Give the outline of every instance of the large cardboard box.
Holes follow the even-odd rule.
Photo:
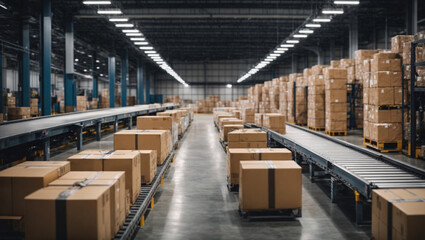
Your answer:
[[[106,186],[98,186],[96,187],[49,187],[41,189],[29,195],[25,198],[26,211],[25,212],[25,235],[26,239],[111,239],[110,204],[110,187]]]
[[[263,126],[263,119],[264,113],[255,113],[254,117],[255,121],[254,120],[255,125],[260,126],[260,127]]]
[[[271,113],[269,114],[265,114],[264,117],[263,123],[264,127],[268,128],[272,130],[281,134],[286,134],[286,118],[284,115],[275,113]]]
[[[170,131],[166,130],[123,130],[114,134],[114,150],[157,150],[157,164],[160,165],[165,161],[171,150],[171,140]]]
[[[72,156],[67,159],[71,164],[71,171],[125,171],[125,179],[126,189],[130,194],[130,199],[131,203],[134,203],[140,193],[141,189],[140,187],[141,183],[141,171],[140,154],[138,151],[118,150],[113,151],[109,151],[104,154],[95,153],[88,151],[83,151],[77,154]]]
[[[255,129],[245,129],[235,130],[229,133],[228,136],[228,142],[267,142],[267,133],[261,129],[257,129],[253,128]]]
[[[425,189],[378,189],[372,191],[372,238],[377,240],[396,239],[421,239],[425,233],[425,206],[424,197],[425,199]],[[403,226],[403,231],[400,230]],[[421,235],[416,235],[418,233]]]
[[[371,141],[372,140],[381,143],[392,143],[397,142],[402,140],[402,127],[400,123],[375,123],[369,122],[370,134]]]
[[[223,130],[220,133],[220,139],[221,137],[222,141],[227,142],[228,140],[228,134],[234,130],[240,129],[244,129],[244,125],[242,124],[233,124],[227,125],[227,124],[223,126]]]
[[[91,187],[106,186],[110,188],[110,203],[111,225],[111,236],[115,236],[116,234],[124,223],[127,211],[125,202],[126,198],[125,185],[125,172],[115,172],[111,171],[105,172],[89,172],[73,171],[72,174],[69,173],[54,181],[49,184],[49,186],[64,187],[72,187],[77,185]]]
[[[326,119],[325,122],[325,129],[328,131],[347,131],[347,120],[341,121],[332,120]]]
[[[346,103],[347,101],[347,90],[326,90],[325,93],[326,94],[325,97],[326,103]]]
[[[229,148],[227,154],[227,176],[230,184],[235,185],[239,185],[239,165],[240,161],[265,160],[279,160],[283,161],[288,160],[292,160],[292,152],[285,148]]]
[[[391,87],[384,87],[380,88],[369,88],[369,104],[380,106],[389,105],[395,105],[395,88]]]
[[[139,150],[139,151],[141,155],[141,183],[144,184],[150,184],[153,180],[156,174],[157,170],[157,151],[155,150]]]
[[[138,117],[137,118],[137,129],[140,130],[146,130],[150,129],[155,130],[168,130],[172,131],[173,124],[173,120],[172,117],[168,116],[140,116]]]
[[[370,87],[374,88],[377,87],[402,87],[402,77],[401,72],[385,71],[380,71],[376,72],[372,72],[372,78],[370,82]]]
[[[370,110],[368,113],[367,117],[370,122],[377,123],[401,123],[402,119],[402,110],[400,109],[380,109],[379,106],[371,105],[367,105]]]
[[[235,118],[221,118],[219,121],[219,128],[221,132],[223,130],[223,126],[226,125],[233,125],[237,124],[239,125],[243,125],[243,121],[239,119]]]
[[[346,79],[347,77],[347,70],[344,68],[326,68],[324,72],[325,78],[326,79]]]
[[[65,161],[51,161],[47,162],[41,161],[29,161],[6,169],[0,172],[0,216],[24,216],[25,210],[25,203],[24,198],[29,194],[48,185],[52,181],[56,179],[70,171],[70,164]]]
[[[267,141],[260,141],[258,142],[228,142],[228,148],[267,148]]]
[[[293,161],[265,161],[240,161],[240,173],[239,200],[241,211],[250,211],[294,209],[298,209],[302,208],[302,178],[301,174],[302,170],[300,166]]]
[[[394,36],[391,40],[391,51],[394,53],[402,53],[403,51],[403,43],[405,42],[409,42],[414,41],[414,35],[396,35],[398,36]]]
[[[347,79],[329,79],[325,81],[325,88],[326,90],[335,89],[339,89],[346,90],[347,88]]]

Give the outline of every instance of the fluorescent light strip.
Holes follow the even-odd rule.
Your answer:
[[[160,56],[160,55],[156,53],[154,54],[148,54],[148,56],[152,57],[159,56]]]
[[[314,31],[309,29],[303,29],[299,30],[299,33],[307,34],[311,34],[315,32]]]
[[[283,45],[279,45],[284,48],[289,48],[294,47],[294,44],[281,44]]]
[[[136,33],[141,32],[139,30],[135,29],[123,29],[122,32],[127,33]]]
[[[331,22],[331,19],[329,18],[317,18],[312,20],[314,21],[312,22]]]
[[[308,27],[313,28],[319,28],[322,26],[319,24],[307,24],[304,26]]]
[[[279,50],[275,50],[274,53],[280,53],[281,54],[285,52],[286,51]]]
[[[293,37],[296,38],[307,38],[308,35],[304,34],[294,34]]]
[[[142,33],[126,33],[126,36],[142,36]]]
[[[322,12],[322,14],[343,14],[344,12],[344,10],[342,9],[323,9]]]
[[[143,47],[139,47],[139,49],[144,50],[153,50],[154,48],[150,46],[141,46]]]
[[[5,6],[3,3],[0,3],[0,7],[6,10],[7,10],[6,4]]]
[[[282,54],[278,54],[272,53],[273,54],[269,54],[269,56],[276,57],[280,56]]]
[[[130,19],[126,18],[110,18],[109,21],[112,22],[126,22]]]
[[[130,38],[131,41],[145,41],[145,38]]]
[[[147,42],[134,42],[135,45],[149,45],[149,43]]]
[[[98,10],[97,13],[100,14],[111,14],[109,15],[118,14],[122,14],[122,11],[119,9],[112,10],[112,9],[110,10]]]
[[[114,26],[119,27],[134,27],[134,24],[126,23],[122,24],[117,24]]]
[[[287,48],[283,48],[279,47],[278,49],[277,47],[277,50],[282,51],[287,51],[289,49]]]
[[[334,1],[334,4],[339,5],[357,5],[361,2],[359,1]]]
[[[110,5],[111,3],[111,1],[83,1],[83,4],[88,5]]]
[[[147,54],[155,54],[158,52],[154,51],[143,51]]]
[[[291,43],[296,44],[294,43],[299,43],[299,40],[287,40],[286,43]]]

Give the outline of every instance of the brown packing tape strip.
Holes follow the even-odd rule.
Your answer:
[[[268,201],[269,209],[274,209],[275,207],[275,170],[276,166],[270,161],[265,161],[266,166],[267,164],[268,170]]]

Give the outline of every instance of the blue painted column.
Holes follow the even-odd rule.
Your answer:
[[[123,55],[121,58],[121,100],[121,106],[123,107],[127,106],[127,84],[128,66],[128,50],[124,50]]]
[[[147,66],[145,70],[145,74],[146,90],[146,104],[150,104],[150,75],[148,67]]]
[[[25,107],[30,107],[30,29],[28,20],[24,19],[22,22],[22,26],[21,45],[23,49],[22,53],[20,54],[19,65],[19,84],[21,88],[21,93],[20,98],[19,105]]]
[[[143,61],[141,56],[138,57],[137,66],[137,94],[138,104],[143,104],[144,102],[143,83],[144,74],[143,67]]]
[[[98,79],[97,66],[96,62],[97,58],[97,56],[96,52],[93,52],[92,65],[93,69],[92,70],[93,86],[92,97],[94,98],[98,98]]]
[[[115,106],[115,73],[116,61],[115,57],[111,56],[109,56],[108,59],[108,66],[109,84],[109,88],[110,104],[110,108],[114,108]]]
[[[3,45],[1,42],[0,49],[0,113],[3,113],[3,105],[4,107],[3,98]]]
[[[40,58],[41,56],[40,65],[40,87],[42,110],[42,116],[51,115],[52,110],[51,95],[51,0],[41,0],[42,5],[40,19]]]
[[[74,93],[73,95],[74,73],[74,39],[73,18],[71,17],[67,17],[65,25],[65,69],[64,86],[65,108],[65,112],[73,112],[75,108],[73,99]]]

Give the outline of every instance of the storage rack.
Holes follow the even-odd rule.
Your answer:
[[[351,92],[348,93],[349,105],[349,109],[348,114],[350,118],[349,125],[349,129],[356,129],[357,127],[355,111],[356,105],[359,101],[357,100],[361,99],[360,97],[361,89],[360,84],[356,83],[349,83],[351,84],[347,84],[350,88],[351,86]]]
[[[369,204],[371,202],[372,190],[378,188],[425,188],[425,170],[410,165],[381,154],[375,152],[306,128],[287,123],[287,133],[283,135],[263,127],[268,134],[269,141],[274,141],[289,149],[294,153],[296,161],[301,162],[301,160],[309,165],[310,179],[313,179],[319,172],[327,174],[331,176],[331,201],[336,203],[337,195],[337,187],[340,182],[353,190],[356,197],[356,223],[361,225],[364,221],[363,216],[363,207],[365,203]],[[246,127],[258,127],[253,124],[246,124]]]
[[[416,157],[416,150],[417,146],[425,145],[424,134],[424,121],[423,117],[425,104],[425,87],[416,87],[416,80],[417,76],[416,67],[419,66],[425,66],[425,62],[416,62],[416,48],[420,43],[425,44],[425,39],[421,39],[419,40],[411,42],[411,73],[410,80],[411,78],[410,87],[410,135],[410,141],[409,152],[411,157]],[[420,113],[419,126],[418,126],[416,124],[417,115],[416,113],[418,110]],[[419,127],[419,142],[416,138]]]

